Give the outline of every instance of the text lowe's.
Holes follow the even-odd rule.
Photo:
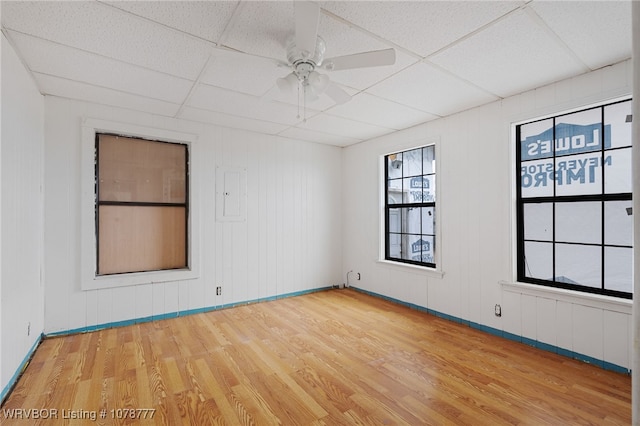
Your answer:
[[[611,136],[610,125],[604,125],[604,138],[601,135],[602,124],[598,123],[587,125],[578,125],[572,124],[560,123],[555,126],[555,140],[553,127],[539,134],[526,137],[525,139],[521,140],[521,160],[523,161],[547,158],[552,157],[555,149],[555,156],[584,153],[602,150],[602,140],[604,140],[604,148],[609,148],[611,145]]]

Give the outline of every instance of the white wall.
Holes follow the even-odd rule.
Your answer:
[[[631,60],[622,63],[409,129],[346,148],[344,154],[344,251],[343,274],[350,270],[361,273],[361,281],[350,280],[351,285],[442,313],[478,325],[529,339],[529,343],[549,346],[629,369],[631,349],[631,302],[595,296],[578,296],[574,293],[511,285],[515,279],[513,265],[513,189],[514,168],[512,157],[511,123],[630,94],[632,85]],[[442,276],[406,266],[390,265],[379,261],[381,200],[379,160],[381,155],[433,142],[437,142],[439,192],[437,196],[440,210],[441,230],[436,246],[441,252]],[[502,304],[502,318],[494,315],[494,304]]]
[[[3,34],[2,43],[1,176],[1,200],[0,313],[0,391],[4,392],[10,381],[33,346],[39,339],[44,327],[43,303],[44,291],[41,280],[42,264],[43,216],[43,200],[44,100],[36,89],[35,85]]]
[[[640,119],[640,101],[640,73],[636,71],[640,68],[640,3],[634,2],[632,6],[632,56],[633,66],[636,70],[633,77],[633,94],[634,98],[632,115],[637,118],[632,122],[632,164],[640,165]],[[631,371],[640,371],[640,300],[636,297],[633,304],[633,323],[632,332],[633,338]],[[640,424],[640,374],[632,374],[632,424],[636,425]],[[633,196],[634,202],[633,209],[636,213],[640,211],[640,168],[633,167]],[[640,250],[636,249],[634,253],[634,269],[636,273],[634,277],[634,291],[636,295],[640,294],[640,274],[636,272],[640,270]],[[634,237],[634,247],[640,247],[640,232],[636,230]],[[636,214],[634,218],[634,228],[640,231],[640,215]]]
[[[342,157],[340,148],[234,130],[53,97],[45,97],[45,268],[46,274],[45,333],[53,333],[201,308],[218,306],[297,292],[334,285],[340,281],[341,257],[341,207]],[[81,290],[81,193],[81,122],[84,117],[193,134],[198,137],[190,152],[194,203],[199,206],[200,276],[196,279],[93,290]],[[243,222],[216,222],[215,189],[216,166],[246,167],[248,180],[247,220]],[[215,286],[222,286],[222,296],[215,296]]]

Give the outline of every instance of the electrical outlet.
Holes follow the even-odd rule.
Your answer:
[[[216,286],[216,295],[221,295],[222,288],[220,287],[222,286],[218,286],[217,288]]]
[[[359,273],[357,273],[357,280],[361,280],[361,274]]]
[[[494,310],[495,316],[500,317],[501,317],[501,305],[497,304],[496,304],[494,308]]]

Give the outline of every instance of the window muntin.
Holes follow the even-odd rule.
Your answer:
[[[519,281],[627,298],[632,298],[632,283],[631,148],[631,101],[627,100],[532,122],[516,126],[517,174],[519,184],[517,188],[517,277]]]
[[[394,261],[431,267],[435,267],[436,239],[435,212],[436,200],[435,145],[430,145],[385,156],[385,259]]]
[[[97,275],[104,275],[188,268],[187,246],[188,198],[188,157],[187,146],[183,144],[153,141],[136,138],[103,134],[96,134],[96,197]]]

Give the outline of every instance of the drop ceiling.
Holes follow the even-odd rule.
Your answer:
[[[397,52],[395,65],[323,73],[353,97],[349,102],[337,105],[325,95],[316,101],[299,104],[297,95],[278,92],[275,79],[286,76],[290,70],[277,64],[285,60],[285,42],[294,32],[294,3],[281,1],[139,1],[1,2],[2,30],[24,63],[42,94],[56,96],[296,139],[341,146],[346,146],[429,121],[631,58],[631,1],[526,1],[382,1],[322,1],[318,34],[326,41],[326,58],[392,47]]]

